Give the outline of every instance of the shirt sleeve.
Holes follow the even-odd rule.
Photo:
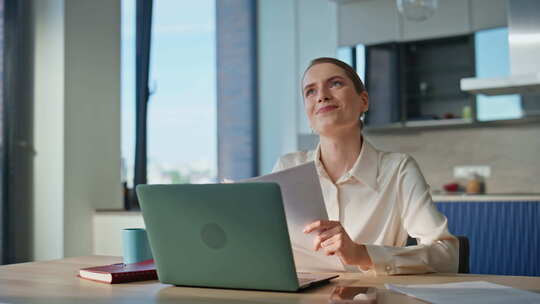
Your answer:
[[[428,186],[417,164],[412,157],[407,156],[399,167],[398,190],[399,194],[397,203],[400,205],[402,222],[405,229],[411,237],[416,238],[418,242],[417,246],[397,247],[370,245],[365,245],[373,264],[372,270],[378,275],[417,274],[433,272],[445,272],[456,273],[458,269],[459,244],[457,239],[449,233],[445,216],[438,211],[432,201]]]

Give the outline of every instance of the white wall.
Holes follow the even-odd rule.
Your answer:
[[[297,107],[295,97],[295,89],[297,70],[297,32],[296,17],[298,13],[297,1],[283,0],[268,1],[262,0],[257,3],[258,15],[258,51],[259,139],[259,173],[269,173],[280,154],[296,149],[296,117]]]
[[[34,165],[34,259],[39,260],[91,254],[93,250],[93,235],[92,218],[94,207],[122,208],[120,174],[120,0],[35,0],[35,88],[35,102],[34,123],[36,155]]]
[[[103,255],[122,256],[122,229],[129,228],[145,228],[144,222],[140,212],[96,212],[93,217],[93,242],[94,254]]]
[[[66,69],[65,96],[65,171],[65,237],[64,252],[66,256],[77,256],[92,253],[92,216],[94,208],[103,206],[123,208],[120,176],[121,160],[120,137],[120,47],[121,43],[120,26],[120,0],[67,0],[65,7],[65,32],[66,50],[65,65]]]
[[[34,146],[36,151],[34,161],[34,200],[33,245],[34,249],[33,258],[39,260],[57,258],[63,256],[63,242],[64,216],[63,212],[64,200],[64,84],[64,0],[35,0],[34,4],[35,26],[34,57]]]
[[[309,127],[305,118],[300,90],[300,79],[305,68],[312,59],[323,56],[335,57],[337,49],[337,9],[336,4],[327,0],[259,0],[258,5],[258,47],[259,118],[260,160],[259,169],[261,174],[269,173],[279,156],[297,149],[297,133],[309,132]]]
[[[298,18],[298,63],[297,61],[298,73],[296,74],[295,91],[298,108],[297,115],[297,127],[298,133],[309,133],[311,130],[305,113],[304,112],[300,81],[305,69],[313,59],[320,57],[336,57],[338,44],[337,35],[337,5],[331,1],[325,0],[298,0],[299,11]]]

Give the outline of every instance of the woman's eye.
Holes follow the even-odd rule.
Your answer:
[[[331,83],[331,87],[339,87],[343,86],[343,83],[341,81],[337,80],[336,80]]]
[[[315,90],[314,89],[310,89],[306,91],[305,94],[306,96],[310,96],[310,95],[314,94]]]

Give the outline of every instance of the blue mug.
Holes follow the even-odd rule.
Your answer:
[[[145,229],[139,228],[129,228],[127,229],[123,229],[122,233],[123,245],[123,254],[124,264],[128,264],[141,262],[152,258],[152,254],[151,250]]]

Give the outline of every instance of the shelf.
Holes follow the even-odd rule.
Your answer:
[[[456,118],[455,119],[451,119],[429,120],[407,121],[404,124],[405,127],[420,127],[441,126],[462,125],[467,125],[473,123],[473,119],[468,119]]]
[[[471,70],[471,66],[469,65],[461,65],[459,66],[455,66],[450,68],[445,66],[441,67],[405,67],[405,72],[410,74],[411,73],[443,73],[448,74],[446,73],[463,72],[470,72]]]
[[[418,94],[410,95],[406,95],[406,100],[417,100],[421,101],[438,102],[442,102],[455,101],[458,99],[463,99],[463,101],[467,101],[467,100],[470,96],[467,94],[463,93],[460,93],[456,94],[438,94],[432,95],[428,94],[424,95]]]

